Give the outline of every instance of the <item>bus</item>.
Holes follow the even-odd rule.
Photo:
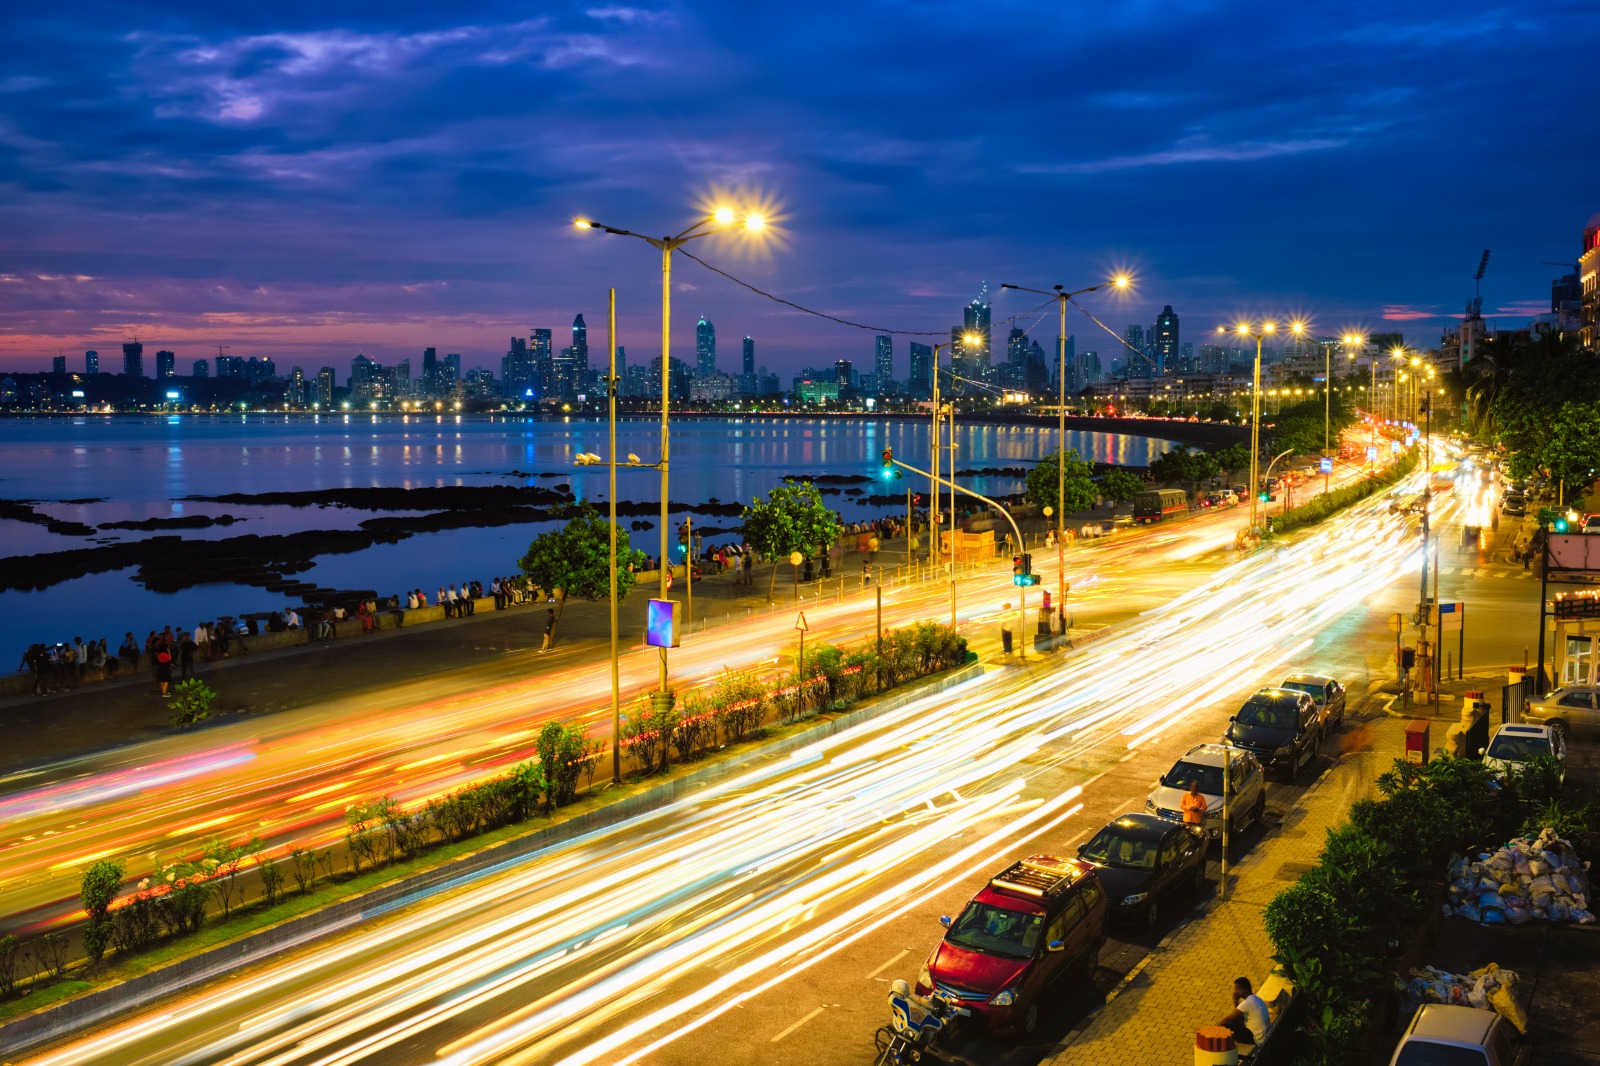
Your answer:
[[[1136,522],[1143,524],[1158,522],[1169,516],[1188,513],[1188,494],[1182,489],[1159,489],[1144,491],[1135,496],[1133,502],[1133,516]]]

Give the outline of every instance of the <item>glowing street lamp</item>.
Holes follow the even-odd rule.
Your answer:
[[[1270,321],[1255,323],[1246,320],[1238,323],[1231,329],[1219,325],[1218,333],[1225,334],[1230,332],[1254,339],[1256,346],[1253,374],[1250,463],[1250,528],[1253,533],[1257,526],[1257,505],[1260,487],[1258,482],[1260,397],[1261,393],[1260,380],[1262,349],[1263,340],[1277,331],[1277,323]],[[1303,334],[1305,328],[1304,323],[1296,322],[1291,325],[1291,331],[1297,336]]]
[[[608,234],[626,236],[644,241],[661,252],[662,298],[661,352],[660,501],[660,599],[669,599],[669,540],[668,486],[670,385],[671,379],[670,331],[671,273],[672,253],[690,241],[717,234],[738,231],[753,235],[767,233],[769,219],[756,211],[741,211],[726,205],[718,205],[675,236],[653,238],[630,230],[614,227],[586,218],[574,219],[574,225],[580,229],[596,229]],[[668,653],[666,647],[660,647],[659,686],[660,699],[670,705],[671,695],[668,689]],[[692,551],[685,564],[692,571]]]

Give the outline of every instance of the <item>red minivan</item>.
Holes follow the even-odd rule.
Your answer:
[[[1105,936],[1107,902],[1094,868],[1089,863],[1048,855],[1035,855],[1019,861],[992,878],[956,919],[940,917],[948,931],[922,968],[915,991],[922,996],[936,989],[954,999],[976,1022],[1001,1035],[1030,1036],[1036,1029],[1047,991],[1067,973],[1082,964],[1087,975],[1094,975]]]

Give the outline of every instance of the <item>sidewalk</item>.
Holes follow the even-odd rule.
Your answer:
[[[1324,772],[1287,808],[1282,806],[1286,785],[1269,786],[1268,830],[1229,872],[1226,901],[1215,895],[1164,940],[1109,994],[1107,1004],[1070,1033],[1055,1056],[1043,1061],[1051,1066],[1097,1066],[1107,1062],[1159,1066],[1187,1066],[1194,1061],[1194,1035],[1201,1026],[1213,1024],[1229,1010],[1232,978],[1246,975],[1258,988],[1271,970],[1272,947],[1263,926],[1262,912],[1271,899],[1317,862],[1326,829],[1340,822],[1352,804],[1373,794],[1373,781],[1404,751],[1404,721],[1383,715],[1387,694],[1372,693],[1359,718],[1354,713],[1336,739],[1344,749],[1336,765]],[[1214,879],[1219,871],[1214,863],[1209,870]]]

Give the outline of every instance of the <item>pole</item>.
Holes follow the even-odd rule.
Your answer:
[[[931,387],[932,439],[930,477],[930,543],[929,547],[930,569],[936,569],[938,562],[938,534],[937,517],[940,499],[939,488],[940,453],[940,404],[938,367],[941,345],[935,345],[932,354],[932,382]]]
[[[1331,346],[1324,344],[1325,358],[1325,415],[1324,438],[1324,458],[1329,457],[1331,414]],[[1329,492],[1329,473],[1324,472],[1324,495]]]
[[[669,539],[669,474],[668,470],[670,387],[670,324],[671,256],[674,246],[669,242],[663,242],[662,248],[661,418],[660,431],[660,534],[659,597],[664,600],[669,599],[670,562]],[[665,700],[668,689],[668,649],[664,646],[659,649],[659,680],[658,689]]]
[[[950,585],[950,602],[951,620],[950,624],[953,631],[957,627],[956,591],[956,585],[953,571],[952,570]],[[1542,640],[1541,642],[1541,656],[1542,654]]]
[[[1460,616],[1459,620],[1460,626],[1458,632],[1457,680],[1464,679],[1464,621],[1465,605],[1463,601],[1459,611]]]
[[[799,647],[797,673],[799,677],[802,688],[802,696],[803,698],[804,675],[804,643],[805,629],[799,630]]]
[[[613,287],[609,290],[608,309],[608,342],[609,356],[607,380],[609,449],[608,454],[609,566],[610,652],[613,766],[613,781],[621,784],[620,731],[620,688],[619,665],[617,548],[616,404],[617,388],[616,363],[616,306],[615,291]]]
[[[1058,543],[1065,530],[1064,484],[1065,430],[1066,362],[1066,344],[1065,325],[1067,298],[1063,295],[1058,298],[1059,317],[1058,342],[1060,369],[1060,403],[1058,415],[1058,502],[1057,506],[1058,526]]]
[[[914,514],[912,504],[912,493],[909,485],[906,490],[907,515],[906,538],[906,563],[908,575],[911,568],[912,560],[914,519]]]
[[[875,606],[876,618],[875,622],[876,644],[876,651],[881,665],[882,653],[882,636],[883,638],[881,583],[875,586]]]
[[[1253,375],[1251,440],[1250,475],[1250,496],[1251,500],[1250,523],[1252,534],[1257,527],[1257,502],[1260,491],[1258,481],[1260,398],[1260,379],[1262,344],[1263,336],[1259,333],[1256,337],[1256,350]]]
[[[685,524],[686,582],[686,626],[692,625],[692,574],[694,555],[694,539],[692,529],[692,514],[686,514]]]
[[[1230,843],[1230,811],[1233,794],[1233,786],[1231,774],[1231,750],[1224,746],[1224,772],[1221,841],[1221,856],[1219,886],[1219,897],[1224,900],[1227,898],[1227,880]]]
[[[1534,693],[1541,696],[1544,692],[1544,679],[1546,615],[1546,605],[1548,598],[1548,532],[1546,534],[1541,553],[1541,586],[1537,665],[1539,669],[1535,674]]]

